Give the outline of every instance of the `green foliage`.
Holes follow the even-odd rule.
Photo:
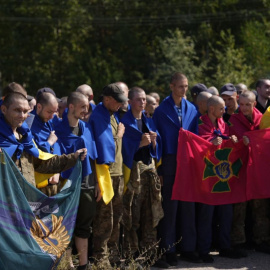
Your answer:
[[[157,60],[154,63],[154,68],[151,76],[149,81],[152,83],[151,89],[155,88],[154,89],[159,92],[164,96],[168,94],[168,90],[170,77],[174,72],[178,71],[184,74],[188,77],[190,85],[196,84],[196,82],[202,78],[202,64],[197,66],[196,62],[199,60],[196,54],[194,41],[191,37],[187,36],[185,37],[183,33],[178,29],[174,31],[169,30],[166,38],[156,37],[158,51],[156,53],[152,58]]]
[[[221,31],[220,36],[221,40],[217,42],[219,49],[213,49],[213,54],[215,58],[213,62],[217,64],[212,67],[215,72],[213,76],[213,84],[219,89],[225,84],[230,82],[234,84],[243,83],[250,86],[253,81],[253,75],[254,75],[252,67],[246,63],[245,53],[244,49],[240,48],[236,48],[235,43],[235,39],[231,32],[232,31]]]
[[[168,79],[173,71],[181,71],[187,75],[190,85],[200,82],[218,87],[229,81],[234,83],[243,82],[249,85],[260,77],[269,76],[270,42],[269,1],[263,0],[186,0],[182,1],[172,0],[149,1],[97,0],[76,0],[58,1],[42,0],[36,1],[0,0],[0,46],[1,50],[0,65],[0,84],[1,88],[11,81],[15,81],[24,85],[30,94],[35,94],[40,87],[50,86],[61,96],[75,90],[78,85],[85,83],[89,84],[94,88],[95,98],[99,96],[104,85],[116,81],[124,81],[131,87],[135,85],[141,86],[147,91],[160,91],[163,96],[168,95]]]

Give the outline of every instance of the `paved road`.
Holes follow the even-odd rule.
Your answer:
[[[258,270],[270,270],[270,255],[257,252],[253,251],[248,251],[248,255],[250,255],[246,258],[238,259],[233,259],[223,258],[218,256],[218,253],[210,253],[213,255],[214,259],[215,260],[213,264],[196,264],[183,261],[182,262],[179,258],[178,265],[178,266],[170,268],[172,269],[176,269],[203,270],[212,270],[216,269],[221,270],[229,270],[233,269],[242,270],[249,270],[253,269]],[[159,270],[162,268],[159,268],[151,267],[151,270]]]

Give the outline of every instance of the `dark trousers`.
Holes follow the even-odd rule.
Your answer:
[[[199,203],[198,206],[198,225],[197,229],[198,235],[198,252],[201,254],[206,254],[210,252],[211,244],[212,244],[213,220],[214,210],[216,210],[217,218],[218,229],[217,236],[220,249],[230,248],[231,245],[230,240],[230,236],[232,224],[233,211],[232,204],[222,205],[216,206]]]
[[[190,202],[186,202],[171,200],[173,186],[175,175],[163,175],[163,179],[164,181],[162,189],[162,194],[163,200],[162,204],[164,212],[164,217],[161,221],[159,225],[159,237],[161,238],[160,247],[166,250],[166,254],[167,253],[175,252],[175,243],[180,240],[176,238],[176,226],[177,222],[177,218],[180,218],[180,227],[181,240],[180,245],[182,251],[195,251],[196,245],[196,236],[195,213],[195,203]]]

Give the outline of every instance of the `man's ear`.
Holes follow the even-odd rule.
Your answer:
[[[254,107],[256,107],[257,103],[257,101],[254,101]]]
[[[42,105],[39,103],[37,103],[36,108],[38,114],[42,109]]]
[[[2,105],[1,108],[2,113],[5,115],[7,111],[7,107],[4,105]]]

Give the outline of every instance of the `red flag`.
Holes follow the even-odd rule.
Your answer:
[[[270,198],[270,168],[269,164],[270,158],[270,128],[265,129],[244,133],[249,138],[250,142],[249,147],[249,157],[247,169],[247,195],[248,199]]]
[[[177,170],[172,195],[172,200],[178,200],[196,202],[200,202],[212,205],[216,205],[243,202],[247,200],[246,196],[245,165],[247,162],[248,149],[241,141],[235,144],[229,140],[225,142],[220,146],[215,146],[202,138],[186,130],[180,130],[178,141],[177,164]]]

